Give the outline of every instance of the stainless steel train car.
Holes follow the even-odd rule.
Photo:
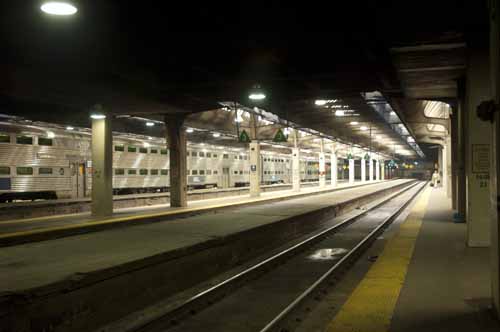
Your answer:
[[[45,123],[34,123],[27,121],[0,122],[0,203],[5,201],[85,197],[89,195],[91,187],[91,131],[85,128],[65,128]],[[128,194],[169,191],[169,158],[164,139],[118,133],[113,133],[113,188],[115,194]],[[189,143],[187,151],[188,189],[240,187],[249,185],[249,155],[244,149],[229,149],[224,147]],[[266,151],[262,151],[261,159],[262,171],[261,184],[291,183],[291,155]],[[304,156],[301,161],[301,181],[317,181],[319,177],[318,161]],[[330,176],[328,163],[326,176]]]

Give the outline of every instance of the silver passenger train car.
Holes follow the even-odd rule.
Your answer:
[[[88,128],[68,129],[45,123],[33,123],[29,121],[0,122],[0,202],[7,202],[17,200],[26,200],[86,197],[90,195],[92,166],[91,161],[91,133]],[[118,133],[113,133],[113,185],[114,195],[169,191],[169,158],[164,139]],[[244,149],[230,149],[223,147],[189,143],[187,151],[188,189],[240,187],[249,185],[249,155]],[[291,183],[291,155],[262,151],[261,159],[262,171],[261,184]],[[318,171],[318,162],[305,157],[301,161],[301,181],[317,181],[319,176]],[[327,170],[328,178],[331,173]]]

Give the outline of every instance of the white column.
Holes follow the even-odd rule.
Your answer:
[[[349,159],[349,184],[353,184],[354,182],[355,176],[354,178],[355,172],[355,163],[354,159]]]
[[[260,184],[262,169],[261,170],[260,153],[260,144],[257,142],[252,142],[249,144],[250,168],[250,197],[259,197],[261,192]]]
[[[370,156],[369,165],[369,181],[373,181],[374,179],[374,161]]]
[[[442,172],[442,178],[441,180],[442,186],[444,189],[446,194],[448,182],[447,162],[447,151],[446,144],[442,147],[441,152],[442,166],[441,164]]]
[[[183,125],[184,121],[184,117],[165,116],[166,129],[168,148],[169,146],[169,163],[170,189],[170,207],[187,207],[187,201],[187,142],[185,130]]]
[[[379,162],[381,163],[380,168],[381,166],[381,179],[382,181],[385,180],[385,162],[386,161],[382,160]]]
[[[292,151],[292,187],[294,191],[300,191],[300,149],[298,148],[293,148]]]
[[[336,187],[338,183],[338,167],[337,156],[335,152],[331,154],[331,185],[332,187]]]
[[[92,200],[92,204],[91,209],[92,215],[100,217],[112,215],[113,211],[113,195],[112,180],[113,176],[112,169],[113,153],[111,119],[109,116],[103,119],[92,119],[92,190],[91,194]]]
[[[325,155],[322,151],[320,154],[319,152],[319,187],[321,188],[325,187],[326,183],[325,164]]]
[[[448,135],[445,141],[446,143],[446,162],[445,166],[447,171],[447,184],[446,189],[447,197],[451,199],[452,195],[452,159],[451,154],[452,150],[451,143],[451,135]]]
[[[366,161],[363,157],[361,160],[361,182],[366,182]]]
[[[375,164],[376,170],[375,168],[376,181],[380,181],[380,163],[378,159],[377,161],[376,159]]]

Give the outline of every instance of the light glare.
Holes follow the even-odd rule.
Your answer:
[[[249,99],[254,100],[262,100],[266,98],[266,95],[263,93],[253,93],[249,95]]]
[[[357,125],[360,123],[356,121],[352,121],[351,120],[350,125]]]
[[[53,1],[44,3],[41,7],[40,7],[42,11],[48,14],[53,15],[64,16],[73,15],[77,12],[77,8],[73,5],[67,2],[62,2]]]
[[[151,127],[153,127],[155,125],[154,122],[146,122],[146,126]]]
[[[102,114],[91,114],[91,116],[90,117],[95,120],[105,119],[106,117],[106,115]]]

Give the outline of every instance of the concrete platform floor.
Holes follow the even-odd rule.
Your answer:
[[[489,248],[470,248],[466,246],[466,224],[456,224],[452,222],[451,200],[447,199],[442,187],[432,190],[430,199],[406,278],[397,303],[391,325],[390,332],[435,331],[500,331],[500,326],[489,309],[491,304],[489,258]]]
[[[332,187],[328,186],[324,188],[312,187],[302,188],[300,192],[295,192],[291,190],[284,190],[268,192],[262,192],[260,197],[256,198],[251,198],[247,195],[241,196],[241,195],[229,197],[216,198],[194,201],[188,201],[188,208],[171,208],[169,204],[161,204],[146,206],[116,209],[111,217],[105,219],[133,216],[139,217],[146,214],[174,211],[182,212],[188,210],[213,206],[228,205],[239,203],[263,202],[267,200],[290,197],[303,194],[311,194],[316,192],[331,191]],[[91,216],[89,212],[81,213],[24,219],[0,221],[0,236],[35,230],[40,230],[57,227],[72,225],[82,225],[102,220],[104,218],[96,218]],[[363,183],[357,180],[353,185],[346,182],[339,183],[336,189],[340,190],[361,185],[368,185],[378,183],[377,181]]]
[[[299,214],[329,206],[336,202],[347,201],[358,196],[400,184],[409,180],[394,180],[361,187],[274,202],[242,207],[217,213],[207,213],[184,218],[144,225],[120,228],[48,241],[3,248],[0,252],[0,292],[16,291],[42,286],[94,271],[104,269],[177,249],[184,248],[274,222]]]

